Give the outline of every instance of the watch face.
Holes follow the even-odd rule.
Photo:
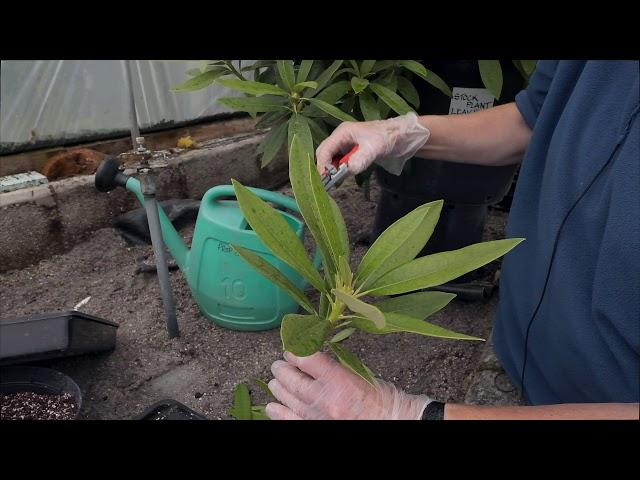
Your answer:
[[[428,404],[423,413],[422,420],[444,420],[444,403],[436,401],[432,401],[432,402]]]

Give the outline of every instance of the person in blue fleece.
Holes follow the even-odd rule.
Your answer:
[[[539,61],[527,88],[517,95],[516,102],[465,115],[406,115],[383,121],[342,123],[317,149],[317,166],[321,174],[334,156],[361,145],[348,164],[351,173],[361,172],[374,162],[399,172],[407,159],[414,157],[493,166],[522,162],[507,227],[507,237],[523,237],[527,239],[503,259],[498,311],[492,339],[499,360],[528,405],[522,406],[478,406],[442,403],[423,395],[411,395],[382,380],[374,388],[323,353],[301,358],[285,352],[285,361],[275,361],[269,386],[279,402],[267,404],[267,414],[273,419],[639,419],[640,371],[640,188],[639,61]]]

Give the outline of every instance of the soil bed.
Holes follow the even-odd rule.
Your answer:
[[[27,314],[70,309],[82,299],[91,296],[90,301],[80,310],[119,323],[117,346],[113,352],[40,363],[59,370],[72,377],[82,389],[84,401],[80,419],[132,419],[158,400],[172,398],[213,419],[227,419],[233,400],[233,389],[239,382],[272,378],[269,366],[283,355],[278,329],[262,332],[239,332],[225,329],[209,322],[202,317],[181,272],[172,270],[171,275],[181,336],[168,340],[157,278],[154,273],[136,273],[140,257],[153,259],[151,246],[128,246],[115,229],[108,228],[97,231],[87,240],[65,254],[54,256],[28,268],[7,272],[0,276],[0,319]],[[357,332],[344,342],[344,346],[358,355],[380,377],[412,393],[424,393],[443,401],[463,401],[473,373],[485,344],[432,338],[410,334],[367,335]],[[360,189],[350,179],[331,193],[341,208],[349,230],[355,266],[365,253],[379,192],[373,180],[370,201],[365,200]],[[484,338],[489,336],[497,302],[496,294],[487,302],[466,302],[455,300],[442,311],[430,318],[431,322],[453,330]],[[485,239],[504,238],[505,213],[491,211],[485,230]],[[267,401],[266,395],[251,382],[250,386],[256,402]],[[498,266],[496,261],[481,272],[485,281],[492,278]],[[191,227],[181,231],[190,242]],[[290,194],[290,187],[279,190]]]

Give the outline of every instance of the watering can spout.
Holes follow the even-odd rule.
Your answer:
[[[158,205],[158,210],[163,240],[165,244],[168,248],[180,269],[185,271],[188,264],[187,259],[189,252],[180,235],[171,222],[160,205]],[[129,177],[125,185],[127,189],[135,194],[141,204],[145,206],[145,200],[143,195],[140,181],[134,177]]]
[[[108,156],[100,165],[95,174],[95,185],[98,190],[104,192],[110,191],[119,186],[124,187],[135,194],[141,204],[145,206],[145,201],[141,183],[138,179],[126,175],[119,170],[119,163],[115,157]],[[180,269],[184,272],[187,267],[189,250],[165,213],[162,208],[158,205],[158,210],[163,241],[170,251]]]

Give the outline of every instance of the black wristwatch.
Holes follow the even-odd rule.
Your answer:
[[[444,412],[445,404],[441,402],[435,401],[431,401],[424,410],[421,419],[424,420],[444,420]]]

